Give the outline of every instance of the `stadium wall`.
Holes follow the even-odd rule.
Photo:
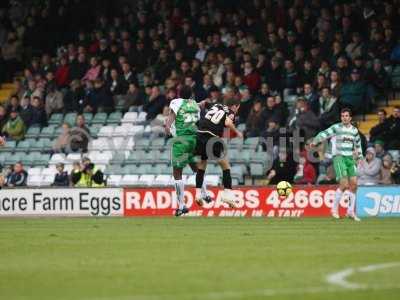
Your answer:
[[[41,216],[65,217],[76,216],[125,216],[129,217],[142,216],[172,216],[177,206],[175,191],[168,187],[129,187],[127,188],[62,188],[8,189],[0,190],[0,217]],[[273,187],[265,187],[246,186],[236,188],[233,193],[239,206],[235,209],[227,208],[221,201],[221,189],[211,187],[210,192],[215,201],[200,208],[195,202],[195,188],[188,188],[185,192],[185,199],[190,211],[189,216],[220,217],[329,217],[332,205],[336,186],[297,186],[289,198],[281,200]],[[400,216],[400,188],[396,186],[371,186],[359,188],[357,196],[357,213],[360,217],[377,216]],[[344,216],[348,202],[343,200],[340,204],[340,213]]]

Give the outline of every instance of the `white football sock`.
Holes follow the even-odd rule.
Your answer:
[[[199,193],[201,193],[201,197],[203,198],[207,197],[207,190],[205,181],[204,180],[201,188],[201,192]]]
[[[185,185],[183,180],[175,180],[175,188],[177,196],[178,208],[181,209],[185,206],[184,201],[184,187]]]
[[[347,214],[351,216],[355,215],[355,209],[356,195],[352,192],[348,191],[349,199],[349,204],[347,212]]]
[[[335,198],[333,204],[332,211],[337,213],[338,211],[340,201],[343,195],[343,191],[338,188],[335,193]]]

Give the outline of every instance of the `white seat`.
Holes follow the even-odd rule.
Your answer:
[[[155,179],[155,175],[147,174],[143,175],[141,175],[139,179],[139,184],[146,185],[152,185]]]
[[[50,186],[54,181],[54,174],[53,176],[51,175],[47,175],[42,177],[41,186]]]
[[[112,151],[102,151],[104,152],[96,151],[90,151],[88,156],[93,163],[96,164],[108,164],[111,159],[112,159],[113,153]]]
[[[140,134],[144,132],[145,127],[142,125],[135,125],[131,127],[129,127],[128,134],[130,136],[132,136]]]
[[[54,176],[57,172],[56,168],[54,167],[47,167],[49,168],[45,168],[43,169],[41,174],[44,176],[50,176],[48,175]]]
[[[65,163],[66,162],[66,158],[65,154],[61,153],[56,153],[54,154],[53,154],[49,162],[49,164]]]
[[[172,185],[173,181],[171,175],[157,175],[154,181],[155,186],[156,185],[165,186]]]
[[[113,134],[114,130],[114,126],[109,125],[101,127],[98,133],[98,137],[111,137]]]
[[[138,117],[138,113],[136,112],[129,112],[125,113],[121,121],[121,123],[135,123]]]
[[[205,177],[205,181],[207,185],[214,186],[218,186],[219,184],[220,176],[218,175],[206,175]]]
[[[40,175],[28,175],[27,184],[29,186],[40,186],[42,182],[44,176]]]
[[[70,161],[71,162],[76,162],[81,161],[82,157],[83,156],[79,153],[71,153],[67,155],[66,160]]]
[[[147,113],[145,112],[140,112],[140,113],[137,118],[137,122],[142,122],[146,121],[146,119]]]
[[[120,185],[137,185],[139,181],[139,176],[137,175],[124,175],[122,178],[121,182],[120,180]]]
[[[28,171],[28,175],[41,175],[42,173],[42,168],[40,167],[32,167],[34,168],[29,168]]]
[[[91,141],[89,145],[89,150],[96,150],[101,151],[108,150],[111,148],[112,148],[110,144],[109,139],[105,138],[99,138]]]
[[[131,127],[123,126],[116,126],[112,134],[113,137],[124,137],[128,135],[129,129]]]
[[[145,133],[149,133],[152,132],[152,128],[151,125],[147,125],[144,130]]]
[[[112,141],[113,149],[118,151],[131,150],[134,148],[134,140],[131,136],[130,138],[126,137],[125,138],[121,137],[114,137]]]
[[[107,180],[107,185],[112,186],[120,186],[121,184],[122,179],[122,175],[110,175]]]

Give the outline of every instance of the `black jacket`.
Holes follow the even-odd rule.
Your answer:
[[[27,179],[28,175],[26,171],[24,170],[18,173],[14,172],[12,172],[9,178],[7,183],[8,185],[17,186],[26,186],[27,184]]]
[[[54,181],[52,185],[53,186],[69,186],[69,177],[67,172],[65,171],[61,172],[63,173],[57,173],[55,176]]]

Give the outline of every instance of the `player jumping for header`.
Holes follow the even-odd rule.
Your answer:
[[[224,190],[223,196],[221,200],[226,203],[232,208],[236,206],[231,196],[232,182],[230,171],[230,166],[229,161],[226,156],[222,158],[223,150],[223,144],[221,139],[225,126],[235,132],[238,138],[244,138],[241,132],[237,130],[233,122],[234,116],[238,110],[241,103],[237,100],[233,99],[227,101],[226,105],[218,104],[212,105],[200,119],[198,127],[196,154],[200,155],[201,161],[197,164],[198,169],[196,175],[196,188],[199,189],[202,187],[204,180],[204,176],[207,165],[207,160],[210,158],[216,158],[222,170]],[[197,198],[196,201],[200,206],[203,205],[202,199]]]
[[[196,148],[196,144],[197,128],[196,123],[199,121],[200,109],[196,101],[190,99],[192,94],[192,89],[188,86],[183,86],[180,92],[181,98],[178,98],[171,101],[170,106],[170,113],[166,123],[166,131],[167,135],[173,134],[174,136],[172,147],[172,158],[173,174],[175,181],[175,186],[178,204],[178,208],[175,212],[175,216],[180,216],[187,213],[189,211],[184,202],[184,180],[182,180],[182,170],[188,163],[194,173],[198,170],[194,158],[194,152]],[[201,185],[201,191],[202,197],[208,202],[212,200],[208,198],[205,185]]]
[[[319,143],[335,136],[335,141],[332,145],[333,164],[339,186],[335,193],[335,197],[332,209],[332,216],[337,219],[340,218],[338,209],[340,201],[345,191],[348,190],[349,206],[348,205],[347,216],[357,221],[361,220],[355,215],[355,208],[357,184],[357,161],[363,158],[362,154],[361,141],[358,131],[358,129],[351,124],[352,115],[350,109],[345,108],[341,110],[341,123],[337,123],[325,130],[319,133],[311,142],[311,146],[315,146]]]

